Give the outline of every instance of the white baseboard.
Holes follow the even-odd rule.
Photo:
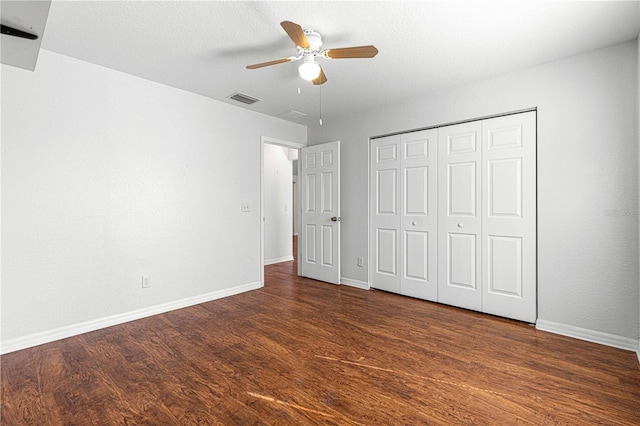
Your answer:
[[[367,290],[371,289],[369,283],[342,277],[340,279],[340,283],[344,285],[346,285],[358,288]]]
[[[640,362],[640,344],[639,342],[638,349],[636,351],[637,356],[639,364]]]
[[[199,304],[260,288],[262,287],[262,282],[254,282],[226,289],[161,304],[124,313],[59,328],[3,341],[0,345],[0,354],[4,354],[77,335],[147,317]]]
[[[536,323],[536,328],[540,330],[562,335],[604,345],[632,351],[638,351],[638,356],[640,361],[640,355],[639,340],[625,337],[602,332],[544,320],[539,319]]]
[[[294,260],[293,256],[285,256],[283,257],[271,259],[265,259],[264,264],[265,266],[268,265],[279,263],[283,262],[292,261]]]

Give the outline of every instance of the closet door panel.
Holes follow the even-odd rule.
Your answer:
[[[440,196],[438,202],[438,301],[443,303],[474,310],[482,311],[481,236],[481,153],[481,122],[477,121],[439,128],[438,192]]]
[[[536,123],[535,112],[527,112],[483,121],[483,206],[483,226],[482,235],[483,257],[483,312],[534,323],[537,317],[536,300]]]
[[[518,237],[509,237],[490,235],[487,238],[487,262],[485,266],[487,281],[486,279],[488,295],[489,294],[521,298],[523,294],[522,246],[522,238]]]
[[[447,215],[450,217],[477,217],[477,208],[476,210],[477,200],[477,161],[472,161],[451,163],[447,164]]]
[[[401,234],[401,294],[433,301],[437,301],[437,160],[437,129],[401,134],[402,203]]]
[[[477,264],[477,252],[476,254],[477,239],[475,234],[449,233],[448,238],[448,252],[446,255],[448,258],[447,285],[469,290],[473,291],[477,290],[477,276],[476,272]]]
[[[400,225],[401,194],[400,189],[401,180],[400,135],[371,140],[371,203],[370,207],[371,217],[371,250],[370,254],[371,268],[371,287],[400,294],[401,270],[400,266],[401,238]]]

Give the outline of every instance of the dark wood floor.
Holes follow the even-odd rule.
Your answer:
[[[262,289],[117,326],[2,356],[2,425],[268,425],[313,424],[358,425],[486,424],[579,425],[593,424],[640,425],[640,368],[634,353],[538,331],[529,325],[377,291],[366,291],[344,286],[334,286],[294,276],[294,261],[266,267],[266,286]]]

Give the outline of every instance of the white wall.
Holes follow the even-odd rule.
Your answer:
[[[342,140],[341,196],[342,236],[341,257],[343,278],[368,282],[367,268],[357,268],[356,257],[368,255],[368,168],[368,137],[519,110],[538,107],[538,314],[540,320],[578,332],[602,333],[624,346],[637,343],[639,326],[638,243],[638,221],[634,214],[638,206],[638,119],[635,88],[637,83],[637,45],[633,41],[490,79],[448,89],[395,105],[338,118],[326,118],[322,127],[309,128],[309,144],[335,140]]]
[[[261,285],[260,187],[261,135],[306,144],[305,127],[43,50],[35,73],[2,65],[2,339],[4,352],[73,332],[132,317],[147,314],[155,309],[250,289]],[[151,277],[151,288],[141,289],[141,276]],[[250,203],[250,213],[241,213],[242,202]]]
[[[292,260],[293,211],[292,206],[293,197],[292,184],[293,180],[291,160],[288,159],[289,148],[268,144],[264,144],[264,167],[263,171],[264,177],[263,183],[264,187],[264,215],[265,219],[264,236],[264,259],[265,265]]]

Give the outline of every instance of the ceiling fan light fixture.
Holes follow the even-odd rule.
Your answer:
[[[306,61],[300,65],[298,70],[301,78],[308,81],[312,81],[319,77],[321,70],[320,65],[312,60],[310,61]]]
[[[349,47],[333,49],[328,49],[322,50],[323,43],[321,34],[315,31],[307,29],[303,29],[300,25],[290,21],[282,21],[280,24],[282,28],[287,34],[296,47],[296,56],[278,59],[270,61],[247,65],[245,69],[256,69],[288,62],[297,61],[302,59],[303,63],[298,67],[299,77],[319,86],[327,82],[327,78],[324,71],[321,67],[315,60],[315,56],[321,56],[327,59],[368,58],[372,58],[376,56],[378,52],[377,48],[373,45]]]

